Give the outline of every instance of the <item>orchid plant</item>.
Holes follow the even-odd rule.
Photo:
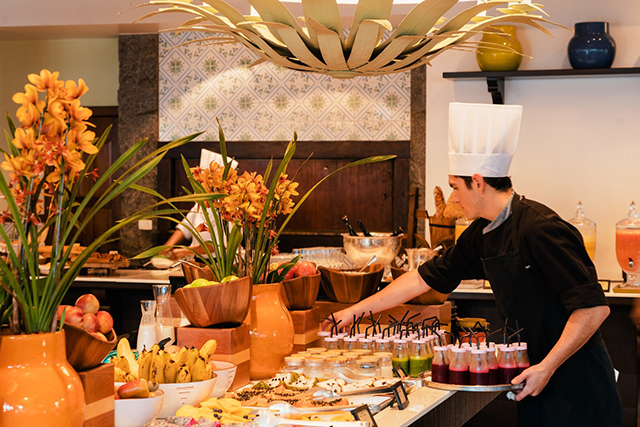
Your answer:
[[[298,184],[295,180],[296,172],[291,180],[286,170],[295,153],[297,138],[295,131],[275,172],[273,160],[269,162],[263,176],[255,171],[239,173],[232,168],[227,156],[226,140],[221,126],[218,121],[220,149],[224,164],[213,162],[205,169],[199,167],[191,168],[183,157],[183,165],[192,189],[183,189],[191,195],[203,199],[208,195],[211,201],[203,200],[197,202],[205,219],[204,227],[210,231],[211,239],[205,241],[198,231],[198,225],[187,220],[182,222],[194,236],[205,256],[201,259],[212,271],[218,281],[231,275],[250,276],[253,284],[274,283],[283,280],[285,273],[296,263],[295,259],[273,271],[269,269],[271,256],[278,253],[279,238],[293,216],[315,189],[323,182],[342,170],[359,165],[389,160],[396,156],[373,156],[350,163],[332,172],[320,180],[296,202]],[[168,246],[160,246],[140,254],[140,258],[154,256],[166,250]],[[169,216],[164,218],[177,223],[181,221]],[[199,255],[196,249],[178,246],[190,250],[195,255]],[[285,218],[279,226],[277,221],[281,215]],[[182,219],[187,217],[181,212]]]
[[[12,100],[20,105],[16,114],[19,124],[18,128],[7,114],[10,132],[5,132],[9,149],[3,152],[5,161],[0,165],[9,175],[0,174],[0,190],[8,208],[0,214],[0,236],[4,242],[6,255],[0,259],[0,324],[8,323],[12,333],[54,332],[57,327],[57,309],[73,281],[88,258],[103,244],[111,241],[115,233],[128,224],[174,210],[157,210],[160,204],[149,206],[128,218],[119,221],[91,243],[76,258],[72,257],[72,249],[79,241],[80,235],[100,209],[127,189],[151,191],[135,184],[157,166],[169,149],[183,145],[198,136],[193,135],[169,143],[155,150],[130,166],[124,166],[145,146],[146,140],[140,141],[127,150],[99,177],[93,166],[94,160],[108,137],[109,129],[98,139],[90,127],[91,110],[81,105],[81,98],[89,89],[81,78],[76,82],[59,80],[59,73],[43,70],[38,74],[30,74],[24,92],[15,93]],[[40,247],[47,233],[51,233],[52,245],[49,272],[43,276],[39,267]],[[85,195],[81,196],[80,187],[87,177],[95,181]],[[18,236],[14,239],[7,231],[12,226]]]

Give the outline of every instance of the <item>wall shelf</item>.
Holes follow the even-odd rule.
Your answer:
[[[443,78],[452,79],[486,79],[488,91],[491,95],[494,104],[504,104],[505,93],[504,88],[504,82],[506,78],[536,78],[559,77],[584,77],[607,76],[640,75],[640,67],[629,67],[627,68],[589,69],[558,69],[491,72],[473,71],[475,72],[447,72],[443,73]]]

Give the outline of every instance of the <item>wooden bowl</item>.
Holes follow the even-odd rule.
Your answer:
[[[358,274],[348,273],[357,271],[357,269],[349,270],[340,270],[327,268],[320,266],[318,268],[321,274],[323,288],[331,301],[343,303],[356,303],[374,294],[378,289],[384,273],[384,266],[379,264],[375,264],[366,268],[363,273]]]
[[[183,262],[181,266],[184,276],[188,284],[192,283],[195,279],[202,278],[212,281],[217,281],[213,273],[205,264],[192,261],[188,264]]]
[[[63,326],[65,332],[66,350],[67,359],[76,371],[80,371],[90,369],[99,365],[102,361],[117,344],[117,336],[114,330],[107,334],[108,341],[104,341],[79,327],[65,323]]]
[[[321,279],[321,273],[316,273],[318,274],[299,277],[283,281],[282,284],[285,306],[290,310],[306,310],[312,308],[318,296]]]
[[[404,269],[391,266],[390,268],[391,270],[393,280],[395,280],[408,271]]]
[[[174,295],[182,312],[192,325],[198,327],[206,327],[224,323],[239,324],[243,322],[248,312],[252,294],[252,286],[249,276],[229,282],[194,288],[179,288]]]

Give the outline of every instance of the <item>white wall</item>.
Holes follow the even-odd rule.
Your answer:
[[[90,89],[82,98],[84,106],[110,106],[117,105],[117,96],[119,72],[118,57],[118,38],[107,39],[57,40],[0,41],[0,112],[2,116],[0,129],[6,129],[5,112],[9,112],[15,122],[15,113],[18,107],[11,99],[14,93],[24,90],[24,85],[28,83],[27,74],[38,73],[44,68],[54,71],[60,71],[60,78],[66,80],[77,80],[82,77]],[[7,145],[2,137],[2,147]]]
[[[524,111],[518,150],[510,172],[517,192],[548,205],[566,219],[573,218],[577,201],[583,200],[586,215],[598,224],[596,264],[601,279],[621,280],[621,274],[615,257],[615,223],[626,215],[629,203],[633,200],[640,204],[640,115],[637,110],[640,99],[640,75],[622,77],[514,79],[506,81],[506,103],[524,105]],[[474,53],[449,52],[437,58],[427,72],[427,154],[426,185],[428,196],[427,210],[435,210],[430,191],[438,184],[449,195],[447,180],[447,137],[448,103],[453,102],[491,102],[484,80],[446,80],[441,73],[451,71],[478,71]],[[592,21],[609,21],[610,31],[617,44],[617,52],[613,67],[640,67],[640,3],[636,0],[613,0],[606,2],[591,0],[545,0],[544,5],[552,20],[571,28],[575,22]],[[551,38],[538,31],[518,25],[518,37],[530,59],[524,59],[520,69],[547,69],[570,68],[565,50],[573,32],[549,27],[555,36]]]

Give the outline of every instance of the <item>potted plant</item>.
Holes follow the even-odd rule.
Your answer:
[[[19,123],[16,127],[8,115],[9,131],[5,132],[8,144],[1,167],[9,175],[0,174],[0,191],[6,203],[6,210],[0,214],[0,234],[7,257],[0,257],[0,324],[7,322],[8,326],[0,336],[0,376],[16,387],[0,387],[0,398],[4,403],[1,416],[8,425],[37,424],[45,411],[50,422],[61,425],[83,425],[84,393],[78,376],[66,361],[64,335],[57,318],[58,307],[84,263],[103,244],[110,241],[118,230],[129,224],[165,211],[157,210],[158,205],[150,206],[119,222],[93,241],[75,258],[71,258],[71,251],[89,222],[101,208],[127,189],[146,190],[135,184],[157,166],[169,149],[183,145],[193,139],[195,135],[171,142],[134,162],[133,158],[145,144],[147,140],[140,141],[125,152],[99,177],[93,167],[93,161],[108,137],[109,129],[98,140],[90,129],[91,110],[82,106],[80,99],[88,89],[84,81],[58,80],[59,73],[43,70],[38,74],[30,74],[24,93],[16,93],[12,100],[20,105],[16,113]],[[50,270],[42,275],[39,264],[39,246],[48,232],[52,240]],[[95,182],[85,195],[80,198],[80,186],[85,178],[93,178]]]
[[[205,169],[199,167],[191,168],[183,157],[183,165],[191,187],[189,194],[203,198],[208,195],[212,200],[201,200],[197,202],[204,215],[204,226],[211,234],[211,240],[202,239],[197,226],[186,219],[182,222],[190,231],[200,246],[199,253],[195,248],[179,247],[192,251],[194,255],[205,255],[202,260],[216,282],[239,278],[230,282],[177,290],[176,298],[187,318],[196,326],[204,327],[223,322],[242,322],[249,309],[251,329],[251,352],[260,356],[251,358],[251,378],[266,378],[280,369],[284,356],[291,353],[293,342],[293,327],[290,315],[280,297],[280,283],[296,262],[297,258],[275,269],[269,269],[271,255],[277,253],[279,238],[293,216],[315,188],[335,174],[349,167],[388,160],[396,156],[375,156],[355,161],[332,172],[319,181],[296,202],[292,199],[297,195],[296,171],[290,179],[287,169],[296,149],[297,134],[289,143],[276,169],[273,161],[269,162],[264,175],[251,171],[238,172],[232,168],[227,158],[226,142],[222,128],[218,122],[220,146],[223,164],[213,162]],[[153,256],[167,250],[167,245],[145,251],[139,258]],[[281,215],[285,218],[279,225],[277,221]],[[181,222],[171,217],[165,217],[171,221]],[[240,308],[245,300],[246,304],[243,312]],[[236,318],[226,317],[233,312]]]

